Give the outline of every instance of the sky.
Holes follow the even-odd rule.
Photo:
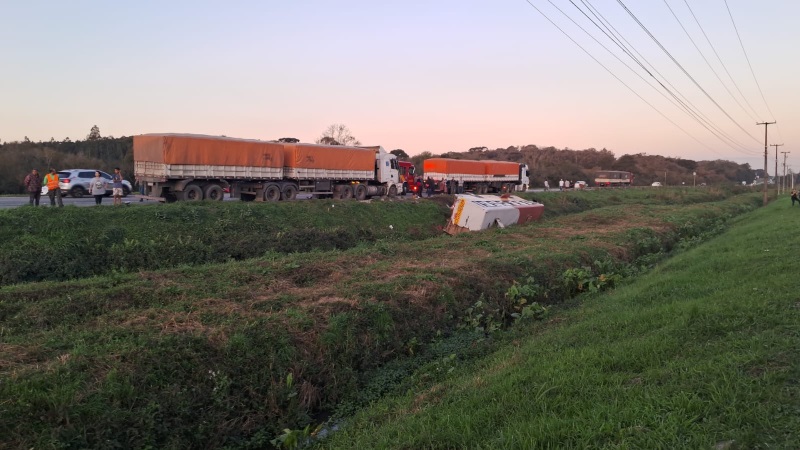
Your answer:
[[[0,0],[0,141],[64,139],[84,139],[94,124],[105,137],[165,132],[192,133],[267,140],[290,136],[311,143],[331,124],[344,123],[363,144],[404,149],[410,156],[426,151],[438,154],[481,146],[492,148],[532,144],[574,149],[605,148],[617,155],[643,153],[698,160],[726,159],[763,169],[764,127],[755,122],[778,121],[768,128],[769,144],[784,144],[778,151],[788,151],[787,167],[800,171],[799,75],[800,0],[701,0],[385,0],[139,1],[135,2]],[[591,17],[590,5],[628,42],[628,51],[653,74],[652,78],[579,11],[576,5]],[[769,147],[769,168],[774,168],[775,147]],[[598,44],[569,19],[573,19],[604,46]],[[656,38],[651,39],[623,6]],[[568,37],[535,9],[547,15]]]

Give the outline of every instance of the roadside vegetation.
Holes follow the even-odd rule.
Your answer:
[[[239,260],[262,256],[269,253],[288,253],[347,249],[381,240],[419,240],[438,235],[450,212],[441,202],[382,202],[300,201],[289,204],[279,203],[202,202],[195,204],[183,203],[116,208],[112,207],[90,208],[68,207],[56,209],[23,207],[0,211],[0,285],[34,281],[75,279],[97,275]]]
[[[290,203],[214,203],[153,205],[119,208],[18,208],[0,211],[0,285],[36,281],[77,279],[97,275],[222,262],[259,257],[269,253],[291,253],[347,249],[376,242],[415,241],[438,236],[449,217],[452,197],[440,196],[431,201],[376,201],[370,202],[326,201],[302,201]],[[545,202],[547,217],[621,204],[689,204],[724,199],[738,190],[707,189],[631,190],[623,194],[605,191],[528,194],[524,196]]]
[[[689,248],[723,231],[733,218],[760,206],[759,194],[732,195],[727,191],[674,189],[651,194],[635,190],[540,195],[550,212],[545,220],[529,225],[447,237],[433,231],[448,208],[432,202],[329,203],[333,210],[349,209],[332,224],[321,213],[328,201],[269,205],[167,205],[151,208],[32,210],[0,215],[24,230],[26,213],[44,223],[60,216],[77,218],[84,214],[109,214],[128,239],[142,240],[155,230],[215,229],[214,237],[225,244],[255,234],[272,219],[285,229],[271,229],[269,242],[281,237],[303,219],[318,227],[334,227],[354,217],[386,230],[400,230],[406,237],[396,239],[388,232],[344,248],[312,246],[288,251],[259,247],[251,257],[184,261],[176,268],[115,270],[88,279],[71,274],[68,281],[31,282],[0,288],[0,435],[10,447],[217,447],[260,448],[302,441],[305,426],[345,418],[390,393],[426,386],[461,375],[465,363],[498,350],[510,335],[529,340],[523,329],[537,334],[542,320],[554,324],[552,314],[584,292],[602,292],[646,271],[675,249]],[[224,216],[235,223],[244,211],[259,214],[271,212],[228,235],[224,231],[235,225],[213,227]],[[97,221],[65,222],[77,233],[87,233]],[[31,225],[29,237],[38,239],[48,233]],[[181,250],[162,240],[161,253]],[[429,446],[449,446],[445,437],[437,437]],[[383,224],[379,208],[396,219]],[[68,244],[70,238],[50,235],[52,241]],[[4,259],[19,258],[6,252]]]
[[[471,362],[455,357],[449,374],[431,382],[420,380],[405,392],[380,401],[340,425],[341,429],[318,445],[322,448],[720,448],[795,448],[800,440],[800,312],[795,271],[789,268],[800,248],[797,239],[785,239],[787,225],[797,222],[797,212],[786,199],[738,219],[730,230],[710,241],[658,264],[654,270],[603,294],[587,293],[578,298],[578,307],[553,310],[546,321],[519,323],[514,338],[487,357]]]

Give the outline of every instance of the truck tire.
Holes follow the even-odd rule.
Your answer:
[[[178,193],[179,200],[186,201],[199,201],[203,200],[203,192],[200,186],[194,183],[191,183],[185,186],[183,191]]]
[[[204,188],[204,198],[207,200],[218,201],[222,201],[224,197],[224,190],[220,185],[215,183],[211,183]]]
[[[345,200],[349,200],[353,198],[353,190],[352,186],[348,185],[344,185],[342,188],[341,193],[341,198]]]
[[[281,195],[281,199],[285,201],[292,201],[296,199],[298,191],[298,187],[293,184],[286,184],[283,188]]]
[[[279,185],[273,183],[268,185],[267,185],[264,191],[264,201],[271,202],[275,202],[280,200],[281,196],[281,190]]]
[[[354,193],[356,200],[357,200],[361,201],[366,200],[367,194],[367,188],[364,184],[359,184],[355,186]]]
[[[388,192],[388,196],[391,198],[393,198],[397,196],[397,189],[395,185],[391,185]]]

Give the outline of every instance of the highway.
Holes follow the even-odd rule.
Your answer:
[[[28,205],[29,200],[27,196],[18,195],[20,196],[0,196],[0,209],[5,209]],[[93,196],[86,196],[81,198],[62,197],[64,206],[70,206],[87,207],[95,205]],[[130,195],[122,199],[124,205],[129,206],[151,205],[161,203],[153,200],[141,199],[136,195]],[[40,199],[40,207],[50,208],[49,196],[43,195]],[[102,203],[101,207],[113,206],[113,197],[104,197]],[[526,192],[542,192],[544,189],[530,189]],[[227,194],[223,201],[235,201],[236,199],[230,198]],[[310,197],[300,194],[297,199],[307,199]],[[552,192],[558,192],[558,188],[550,190]],[[406,196],[401,198],[411,198],[410,196]]]

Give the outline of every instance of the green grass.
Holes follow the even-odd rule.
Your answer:
[[[800,299],[797,289],[797,272],[790,266],[800,249],[800,241],[791,238],[790,224],[795,223],[800,210],[789,207],[788,199],[746,215],[730,231],[658,265],[655,270],[612,292],[585,298],[581,307],[559,311],[548,323],[528,326],[525,336],[475,364],[464,363],[454,374],[439,383],[418,386],[408,394],[385,399],[352,419],[320,447],[328,448],[709,448],[734,442],[728,448],[796,448],[800,439]]]
[[[274,203],[200,202],[125,208],[17,208],[0,212],[0,285],[33,281],[73,279],[122,271],[149,270],[187,264],[201,264],[259,257],[269,252],[289,253],[350,248],[383,240],[413,241],[438,235],[449,216],[449,209],[436,202],[375,201],[370,203],[349,201],[303,201]]]
[[[0,288],[0,442],[11,447],[219,447],[262,447],[285,428],[297,428],[316,421],[312,416],[336,410],[353,411],[410,381],[429,382],[448,374],[466,355],[481,356],[503,339],[485,331],[507,325],[517,305],[506,295],[513,283],[533,277],[542,288],[529,300],[558,305],[615,270],[634,273],[649,267],[671,247],[689,247],[723,229],[732,217],[757,208],[758,196],[744,195],[722,200],[669,205],[599,206],[582,213],[559,216],[527,226],[415,240],[387,239],[346,249],[291,253],[267,252],[260,258],[148,271],[122,272],[62,282],[36,282]],[[580,268],[587,285],[563,283],[564,272]]]

